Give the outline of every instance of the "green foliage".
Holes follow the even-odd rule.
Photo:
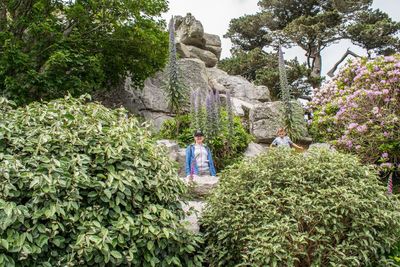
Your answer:
[[[217,135],[206,136],[205,142],[210,148],[212,153],[216,169],[219,171],[240,159],[243,152],[244,152],[251,140],[251,136],[243,127],[239,117],[235,117],[233,121],[233,137],[230,137],[229,128],[229,119],[226,111],[222,109],[220,116],[220,130]],[[185,147],[194,142],[193,135],[195,128],[192,128],[192,124],[193,118],[188,114],[175,117],[176,118],[165,121],[159,133],[160,138],[167,139],[177,140],[180,146]],[[177,133],[177,126],[178,122],[180,126],[178,135]]]
[[[110,110],[96,103],[86,103],[86,98],[75,99],[69,97],[47,103],[33,103],[22,108],[0,113],[0,266],[195,266],[201,266],[202,259],[198,251],[200,239],[186,230],[181,223],[184,215],[179,199],[184,196],[186,188],[176,175],[176,170],[163,149],[155,145],[148,129],[143,127],[135,118],[129,118],[125,109]]]
[[[373,51],[379,54],[387,55],[392,54],[399,50],[400,46],[400,40],[396,35],[400,30],[400,22],[395,22],[385,13],[379,10],[369,10],[357,13],[357,21],[347,27],[347,31],[350,36],[353,43],[359,45],[367,50],[369,55]]]
[[[164,25],[156,19],[168,8],[166,0],[126,1],[113,0],[107,1],[66,1],[58,0],[52,1],[42,0],[22,1],[4,0],[0,6],[0,95],[5,96],[19,104],[23,104],[42,99],[46,100],[64,96],[68,91],[72,96],[77,96],[83,93],[106,88],[118,84],[129,74],[135,84],[140,85],[150,75],[163,68],[165,64],[168,51],[168,39],[167,34],[163,29]]]
[[[212,266],[375,266],[380,259],[378,255],[389,251],[396,244],[400,225],[399,196],[388,196],[384,187],[378,184],[375,170],[361,164],[356,157],[326,150],[311,150],[306,153],[297,153],[293,150],[276,148],[256,158],[246,160],[225,170],[220,177],[219,185],[212,193],[208,201],[208,205],[202,214],[201,225],[205,232],[206,256]]]
[[[268,53],[258,48],[252,50],[247,52],[242,50],[238,50],[234,51],[232,57],[223,59],[218,63],[218,67],[233,75],[240,75],[253,82],[258,85],[265,85],[270,89],[271,97],[275,100],[279,99],[280,91],[279,77],[278,60],[277,54],[272,52]],[[296,58],[285,62],[288,67],[287,73],[288,81],[293,91],[293,95],[296,97],[309,95],[311,87],[310,83],[307,82],[308,73],[307,68],[304,64],[299,64]]]
[[[391,252],[388,256],[388,258],[395,262],[396,264],[396,266],[400,266],[400,242],[398,243],[397,243],[393,250]]]

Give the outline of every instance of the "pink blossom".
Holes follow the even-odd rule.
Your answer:
[[[381,157],[384,158],[388,158],[388,154],[389,153],[385,152],[383,153],[382,153]]]
[[[360,125],[362,126],[358,126],[357,129],[358,132],[362,133],[366,132],[368,128],[367,125]]]
[[[356,123],[351,123],[348,125],[348,129],[350,129],[350,130],[355,128],[359,125]]]
[[[384,89],[383,91],[382,89],[382,93],[386,95],[387,94],[389,94],[389,90],[388,89]]]
[[[351,140],[348,140],[346,143],[346,144],[348,148],[352,148],[353,144]]]
[[[379,108],[378,107],[374,107],[372,110],[372,113],[376,115],[378,112],[379,114]]]
[[[389,133],[385,131],[383,134],[386,138],[387,137],[389,136]]]
[[[396,59],[392,56],[387,56],[383,59],[385,59],[385,62],[394,62],[395,60]]]
[[[381,163],[381,165],[380,166],[384,168],[390,168],[394,165],[393,164],[389,162],[384,162],[386,163]]]

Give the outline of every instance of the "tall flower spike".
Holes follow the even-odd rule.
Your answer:
[[[279,71],[281,92],[281,100],[284,106],[285,113],[284,116],[285,116],[284,121],[285,127],[289,135],[293,138],[295,138],[295,131],[293,115],[291,100],[291,91],[288,83],[285,65],[283,53],[281,45],[279,45],[278,49]]]
[[[227,91],[226,94],[226,106],[228,118],[228,123],[229,139],[229,143],[232,139],[234,135],[234,130],[233,132],[234,127],[233,116],[232,106],[231,97],[230,91]]]
[[[179,79],[179,67],[177,61],[177,56],[175,38],[175,27],[174,18],[172,15],[169,25],[169,58],[167,68],[168,80],[167,78],[166,91],[167,95],[171,112],[176,113],[180,113],[187,99],[186,93],[186,89]]]
[[[196,122],[197,112],[196,104],[197,100],[197,93],[196,91],[192,91],[191,94],[190,108],[191,122],[191,128],[197,128],[198,126]]]
[[[198,89],[196,91],[196,97],[195,112],[196,116],[195,114],[196,129],[202,129],[205,123],[203,123],[203,117],[204,119],[202,108],[202,98],[201,91],[202,90]]]
[[[212,101],[211,96],[209,93],[206,97],[206,123],[206,130],[208,137],[213,135],[213,120]]]

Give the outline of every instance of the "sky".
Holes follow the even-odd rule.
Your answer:
[[[169,20],[172,15],[185,15],[189,12],[197,18],[203,25],[205,32],[212,34],[216,34],[220,36],[222,43],[222,58],[230,56],[230,49],[232,45],[229,39],[223,38],[228,29],[230,20],[248,14],[254,14],[260,10],[257,4],[258,0],[173,0],[169,0],[169,4],[170,10],[166,13],[162,15],[164,19]],[[322,51],[322,76],[326,74],[342,56],[348,48],[360,55],[366,55],[366,51],[359,47],[355,46],[348,40],[344,40],[332,45]],[[400,21],[400,0],[374,0],[372,8],[378,8],[387,13],[393,20]],[[304,50],[297,47],[285,50],[285,59],[298,58],[301,63],[305,61]]]

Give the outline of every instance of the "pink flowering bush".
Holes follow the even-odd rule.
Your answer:
[[[331,142],[340,149],[357,154],[364,162],[377,164],[384,170],[389,170],[393,171],[399,168],[400,150],[400,54],[388,57],[379,57],[373,60],[359,59],[351,62],[332,80],[316,91],[310,107],[314,113],[314,117],[309,130],[317,140]]]

